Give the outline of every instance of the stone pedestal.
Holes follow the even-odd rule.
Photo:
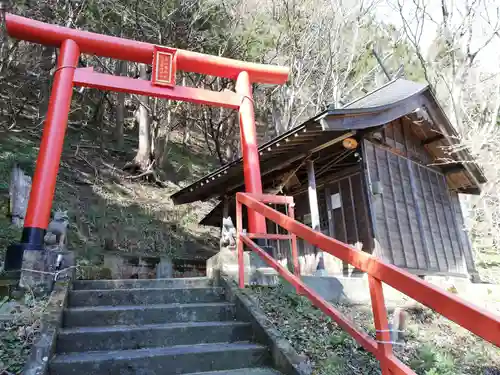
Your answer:
[[[73,252],[54,249],[48,249],[41,251],[25,250],[23,254],[22,268],[20,278],[20,286],[38,290],[46,291],[51,289],[56,277],[57,281],[72,280],[74,273],[74,256]],[[60,254],[63,257],[58,267],[57,260]]]
[[[278,273],[268,266],[256,253],[248,251],[244,251],[244,262],[245,284],[262,285],[276,285]],[[238,259],[237,252],[224,248],[219,253],[207,260],[207,277],[217,279],[220,275],[224,275],[235,281],[238,281]]]

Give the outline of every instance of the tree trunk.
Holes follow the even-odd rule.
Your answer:
[[[105,147],[104,130],[104,116],[106,108],[106,97],[107,93],[105,92],[101,92],[100,94],[100,98],[96,107],[94,117],[92,122],[93,122],[100,131],[100,148],[101,152],[103,151]]]
[[[191,134],[190,131],[189,124],[186,124],[183,131],[183,139],[182,141],[183,145],[187,145],[190,139]]]
[[[151,160],[151,136],[150,121],[148,111],[148,96],[139,96],[139,107],[136,113],[136,117],[138,125],[138,133],[139,141],[138,150],[134,160],[135,164],[143,170],[146,170],[150,164]],[[147,68],[146,64],[139,64],[139,79],[147,80]]]
[[[123,148],[124,142],[124,129],[125,107],[125,93],[119,92],[117,94],[116,114],[115,135],[115,139],[119,148]],[[127,65],[126,61],[119,60],[116,66],[116,71],[117,75],[121,76],[122,75],[126,75],[127,71]]]
[[[234,155],[232,145],[228,142],[225,147],[225,154],[227,162],[230,162],[234,160]]]
[[[272,136],[272,138],[281,134],[285,132],[287,130],[283,128],[282,115],[278,105],[275,100],[273,100],[271,109],[272,121],[274,125],[274,133]]]
[[[166,107],[166,115],[162,122],[157,124],[158,130],[154,143],[155,145],[154,156],[157,166],[161,169],[166,161],[166,158],[168,154],[168,146],[170,131],[172,127],[172,122],[175,115],[172,110],[171,106],[172,102],[168,100]]]

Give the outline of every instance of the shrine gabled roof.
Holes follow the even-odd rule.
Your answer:
[[[456,143],[458,138],[457,133],[437,101],[432,91],[428,85],[402,79],[396,79],[341,108],[329,108],[287,132],[259,146],[259,150],[262,175],[272,174],[280,169],[287,163],[291,164],[302,158],[326,144],[332,144],[360,131],[369,131],[402,117],[414,113],[422,108],[430,112],[439,131],[443,136],[443,141],[449,144]],[[244,185],[242,157],[220,167],[172,195],[175,204],[181,204],[218,197],[241,190]],[[463,192],[474,193],[479,192],[479,184],[484,183],[486,180],[481,170],[466,151],[460,151],[458,157],[464,168],[464,172],[474,188]]]

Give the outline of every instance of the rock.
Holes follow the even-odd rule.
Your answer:
[[[12,169],[11,180],[9,189],[10,203],[10,215],[12,218],[12,224],[20,228],[24,225],[24,218],[26,213],[31,187],[31,177],[25,174],[23,170],[16,165]]]
[[[9,301],[5,303],[0,305],[0,323],[3,322],[8,322],[12,320],[15,316],[15,313],[19,313],[22,309],[22,305],[19,302],[15,301]]]

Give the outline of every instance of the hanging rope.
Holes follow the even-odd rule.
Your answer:
[[[54,275],[53,280],[56,281],[57,281],[57,279],[61,273],[69,271],[71,269],[81,267],[79,266],[71,266],[57,271],[55,272],[44,271],[32,269],[28,269],[22,268],[21,271],[28,272],[43,274],[50,275]]]
[[[68,65],[64,65],[59,67],[54,71],[53,75],[54,75],[60,70],[67,68],[76,69],[76,66]]]

